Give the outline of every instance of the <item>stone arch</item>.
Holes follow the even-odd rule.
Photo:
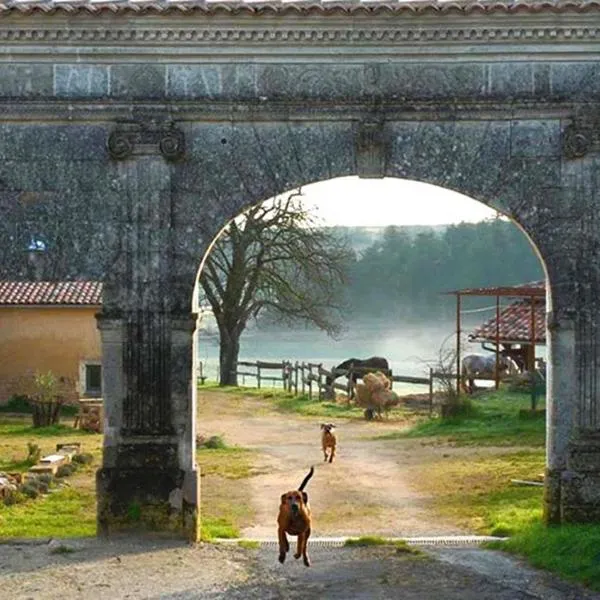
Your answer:
[[[600,9],[582,0],[557,5],[398,3],[249,4],[243,1],[207,6],[161,2],[140,6],[122,2],[108,8],[48,0],[48,6],[7,2],[0,7],[5,54],[0,63],[0,270],[5,277],[27,277],[21,243],[44,230],[55,240],[52,278],[103,278],[105,302],[98,322],[102,333],[107,414],[103,467],[98,474],[100,531],[118,526],[133,500],[175,516],[164,523],[197,539],[199,492],[194,456],[191,391],[191,342],[194,320],[190,305],[198,261],[221,226],[246,206],[302,184],[345,175],[402,177],[449,187],[501,210],[522,227],[543,257],[550,285],[551,309],[548,318],[551,363],[546,516],[553,522],[600,521],[600,416],[597,382],[600,375],[600,317],[598,152],[600,148],[597,73],[600,65],[594,52]]]

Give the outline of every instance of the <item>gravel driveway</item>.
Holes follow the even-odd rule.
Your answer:
[[[208,544],[191,546],[176,542],[143,539],[106,541],[90,540],[64,543],[72,552],[57,552],[58,543],[32,545],[0,544],[0,597],[7,600],[122,600],[148,599],[269,600],[281,599],[358,600],[396,599],[411,600],[439,599],[446,600],[589,600],[600,597],[560,581],[545,573],[538,572],[501,553],[466,547],[424,548],[421,556],[399,553],[392,547],[349,548],[314,545],[310,549],[313,566],[309,568],[292,559],[280,566],[274,545],[266,544],[257,549],[244,549],[236,546]]]

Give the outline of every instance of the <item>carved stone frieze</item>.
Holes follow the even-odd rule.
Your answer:
[[[111,157],[117,160],[123,160],[135,155],[143,155],[160,153],[166,160],[173,161],[180,159],[185,151],[185,140],[183,131],[172,123],[141,122],[119,122],[109,135],[107,142],[107,148]]]
[[[500,40],[504,42],[549,41],[596,41],[600,39],[600,27],[556,26],[539,25],[502,27],[498,26],[480,27],[469,25],[426,27],[366,27],[358,29],[354,23],[348,28],[338,27],[332,28],[316,25],[309,28],[274,28],[249,26],[241,22],[236,28],[211,27],[177,28],[170,26],[151,28],[113,28],[73,27],[62,29],[38,27],[0,28],[0,42],[40,43],[57,44],[62,42],[75,43],[84,46],[97,43],[124,42],[155,43],[163,48],[165,43],[176,44],[195,44],[202,43],[222,45],[255,43],[278,45],[282,43],[305,45],[324,44],[363,44],[379,46],[383,44],[407,44],[439,42],[462,45],[466,42],[487,43]]]

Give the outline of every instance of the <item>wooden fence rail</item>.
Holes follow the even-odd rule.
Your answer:
[[[236,370],[237,375],[243,377],[245,384],[245,377],[255,378],[259,389],[264,382],[280,382],[283,389],[296,395],[308,395],[311,400],[316,392],[319,399],[330,399],[334,397],[336,390],[344,392],[350,397],[352,393],[354,375],[361,379],[366,373],[378,370],[384,372],[392,381],[392,389],[394,383],[408,383],[428,386],[429,404],[430,414],[433,409],[434,380],[439,379],[445,379],[456,380],[456,374],[435,371],[430,368],[428,377],[421,377],[405,375],[394,375],[391,370],[359,368],[326,370],[321,363],[293,362],[284,360],[279,362],[261,361],[250,362],[241,360],[237,364],[237,369],[241,367],[250,368],[254,370]],[[336,378],[346,377],[347,381],[343,383],[336,381]],[[333,382],[327,385],[328,378]]]

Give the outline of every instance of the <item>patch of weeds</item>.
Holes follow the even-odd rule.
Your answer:
[[[351,547],[378,546],[383,545],[389,545],[391,542],[385,538],[378,536],[362,536],[358,538],[349,538],[345,541],[344,546]]]
[[[92,463],[94,458],[92,454],[88,453],[78,453],[80,454],[75,454],[72,458],[72,462],[77,464],[86,465],[90,464]]]
[[[72,464],[64,464],[59,466],[56,473],[57,478],[67,477],[73,474],[77,470],[76,464],[70,463]]]
[[[74,548],[67,546],[63,544],[61,544],[51,548],[49,551],[50,554],[57,554],[61,555],[68,554],[72,553],[76,551]]]
[[[233,539],[239,537],[240,531],[229,521],[223,518],[219,518],[203,517],[201,527],[201,539],[204,541],[212,541],[216,538]]]
[[[202,448],[213,449],[224,449],[228,447],[224,440],[222,436],[217,435],[213,435],[204,441],[201,446]]]
[[[260,542],[259,542],[255,540],[240,540],[237,544],[238,546],[243,548],[246,549],[256,549],[260,548]]]
[[[141,518],[141,507],[139,503],[133,503],[129,504],[127,511],[127,516],[130,521],[138,522]]]
[[[397,540],[393,542],[393,546],[394,546],[397,554],[408,554],[414,556],[425,557],[426,555],[420,550],[416,548],[411,546],[404,540]]]

